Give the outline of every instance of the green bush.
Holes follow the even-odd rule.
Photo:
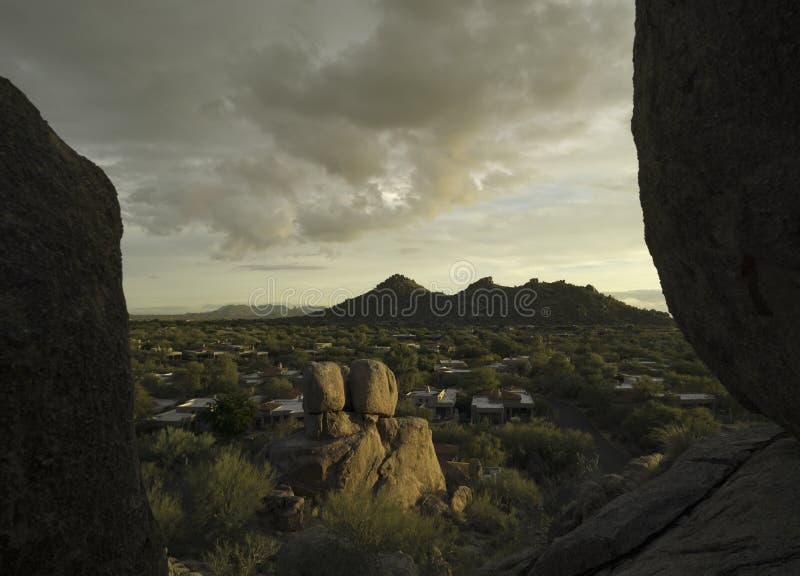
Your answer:
[[[473,529],[482,534],[494,535],[503,534],[507,535],[513,528],[516,528],[517,520],[514,516],[502,510],[492,499],[488,494],[478,494],[470,505],[466,510],[466,515],[469,526]]]
[[[260,534],[248,533],[242,542],[233,544],[226,541],[218,541],[213,549],[206,551],[203,555],[203,561],[208,567],[212,576],[253,576],[261,571],[265,566],[270,558],[276,554],[280,547],[279,543],[274,539]]]
[[[143,462],[151,462],[164,471],[173,472],[194,462],[205,460],[211,457],[215,443],[215,439],[211,434],[205,433],[199,435],[183,429],[164,428],[156,433],[144,437],[140,442],[140,457]]]
[[[481,486],[482,493],[488,495],[492,501],[503,510],[509,513],[518,513],[525,516],[536,516],[542,512],[542,496],[536,483],[522,475],[519,471],[506,467],[494,476],[484,481]]]
[[[494,430],[509,457],[509,463],[518,468],[527,470],[531,476],[540,482],[546,479],[555,482],[563,481],[576,476],[582,472],[582,463],[596,456],[595,446],[591,436],[580,431],[560,428],[549,420],[535,419],[528,423],[509,423]]]
[[[463,425],[453,422],[448,422],[443,424],[432,426],[432,434],[434,443],[444,443],[458,445],[462,445],[469,441],[473,435],[473,430],[468,428]]]
[[[180,532],[184,519],[184,515],[179,496],[165,490],[162,482],[158,481],[151,484],[146,491],[147,496],[153,515],[167,542],[172,542]]]
[[[211,427],[214,432],[225,438],[237,438],[249,430],[257,412],[257,408],[246,393],[238,391],[231,393],[219,395],[215,404],[206,412],[201,414],[203,418]]]
[[[400,550],[410,555],[418,565],[424,567],[431,563],[436,555],[436,549],[447,547],[452,538],[444,521],[439,517],[424,516],[414,509],[406,510],[388,495],[384,494],[376,496],[365,490],[330,492],[321,504],[321,518],[325,526],[335,534],[358,545],[369,552],[391,552]]]
[[[397,404],[395,412],[395,415],[399,417],[410,416],[423,418],[429,421],[431,421],[433,417],[433,411],[425,406],[418,406],[410,399],[402,399]]]
[[[220,449],[213,462],[202,465],[190,476],[188,483],[188,498],[190,505],[192,522],[199,532],[208,536],[229,536],[235,534],[251,519],[262,504],[262,500],[274,486],[274,475],[268,463],[258,466],[249,461],[237,447],[225,446]]]
[[[468,459],[477,458],[485,466],[500,466],[505,463],[507,456],[505,451],[499,438],[489,433],[482,431],[468,440],[463,446],[464,457]]]

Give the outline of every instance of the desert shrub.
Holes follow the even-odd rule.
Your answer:
[[[373,495],[367,490],[332,492],[325,497],[321,505],[321,518],[325,526],[335,534],[348,540],[371,552],[391,552],[400,550],[408,554],[422,567],[431,563],[436,554],[436,549],[446,547],[452,538],[447,526],[440,517],[424,516],[414,509],[406,510],[387,494]]]
[[[425,406],[418,406],[410,399],[403,399],[398,402],[395,411],[395,415],[399,417],[410,416],[423,418],[429,421],[433,419],[433,411]]]
[[[482,431],[469,439],[463,446],[464,455],[467,459],[476,458],[485,466],[501,466],[506,461],[507,455],[499,438],[487,432]]]
[[[443,424],[434,426],[432,428],[433,441],[437,443],[443,443],[459,445],[463,445],[471,439],[473,432],[463,425],[453,422],[448,422]]]
[[[482,493],[488,495],[492,501],[503,510],[510,513],[518,512],[526,516],[536,515],[541,511],[542,499],[539,489],[535,482],[527,478],[515,469],[506,468],[491,478],[484,481],[481,487]]]
[[[201,414],[202,418],[209,424],[214,432],[224,438],[235,438],[240,436],[249,429],[257,412],[257,407],[245,392],[239,391],[219,395],[215,404],[206,412]]]
[[[497,552],[517,550],[524,546],[538,546],[545,545],[550,519],[544,511],[542,495],[537,485],[518,471],[513,469],[503,469],[498,474],[482,483],[477,498],[477,507],[471,511],[468,507],[468,519],[475,529],[486,534],[493,534],[497,541],[494,546]]]
[[[682,411],[682,422],[673,422],[654,429],[650,432],[649,439],[660,447],[664,455],[664,460],[668,463],[673,461],[690,447],[697,439],[717,434],[721,428],[720,424],[714,420],[710,412],[704,408],[696,408]]]
[[[467,521],[470,527],[480,533],[492,535],[503,534],[508,535],[517,522],[516,518],[512,515],[502,510],[492,499],[488,494],[478,494],[470,505],[466,510]]]
[[[681,426],[686,429],[686,434],[691,437],[696,438],[714,435],[720,432],[721,426],[707,409],[701,407],[689,409],[683,409],[671,406],[655,401],[650,401],[635,409],[622,423],[622,431],[627,439],[635,443],[643,450],[659,449],[661,441],[655,431],[661,428],[667,428],[671,425]],[[677,427],[671,434],[675,437],[674,442],[679,442]],[[676,443],[675,448],[680,448]]]
[[[712,414],[707,408],[701,407],[687,409],[682,411],[681,422],[688,428],[692,435],[698,438],[715,435],[719,433],[721,429],[721,424],[715,420]]]
[[[276,554],[280,547],[279,543],[274,539],[257,533],[248,533],[241,542],[233,544],[227,541],[218,541],[213,548],[203,553],[203,561],[208,567],[212,576],[253,576],[261,571],[270,558]]]
[[[154,517],[159,527],[167,542],[172,542],[179,532],[182,526],[184,519],[184,515],[179,496],[164,489],[163,483],[160,481],[150,483],[146,490],[147,497]]]
[[[643,450],[652,450],[658,447],[657,442],[648,435],[655,429],[673,423],[681,422],[681,409],[669,406],[657,401],[651,400],[633,410],[625,419],[621,426],[621,430],[626,439],[637,445]]]
[[[215,443],[215,439],[211,434],[205,433],[198,435],[182,429],[175,429],[165,428],[154,434],[144,437],[140,444],[140,457],[143,462],[151,462],[164,471],[176,471],[179,467],[186,467],[189,463],[207,459],[211,456]]]
[[[663,426],[656,428],[650,432],[650,438],[654,443],[658,444],[663,452],[663,460],[670,462],[674,461],[681,454],[693,443],[696,438],[688,427],[683,424],[677,423],[670,423]]]
[[[237,447],[226,446],[221,448],[212,462],[201,465],[189,478],[187,495],[190,505],[192,521],[198,532],[210,536],[229,536],[238,532],[253,516],[261,506],[262,500],[274,485],[274,475],[268,463],[257,465],[248,460]]]
[[[595,456],[596,452],[591,436],[576,430],[562,429],[549,420],[536,419],[528,423],[509,423],[501,427],[497,427],[495,431],[509,457],[509,463],[518,468],[527,470],[538,482],[546,479],[557,481],[568,479],[582,472],[582,462]]]

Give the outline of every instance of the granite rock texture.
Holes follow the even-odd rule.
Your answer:
[[[637,0],[634,57],[634,111],[632,128],[638,153],[640,197],[644,215],[646,241],[658,269],[664,294],[677,323],[704,361],[743,405],[758,411],[800,436],[800,227],[800,56],[800,4],[791,0],[774,0],[767,4],[742,0],[707,0],[696,2]]]
[[[119,206],[113,185],[99,168],[72,150],[54,133],[27,98],[7,80],[0,78],[0,236],[4,248],[0,252],[0,574],[11,576],[106,574],[121,575],[166,575],[167,559],[140,482],[133,427],[133,394],[128,345],[128,318],[122,287],[120,244],[122,229]]]

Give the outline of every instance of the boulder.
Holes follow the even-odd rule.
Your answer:
[[[310,362],[303,368],[303,406],[305,414],[315,414],[341,411],[345,405],[345,388],[341,368],[334,362]]]
[[[54,133],[28,99],[6,79],[0,78],[0,197],[2,201],[0,267],[0,489],[0,575],[63,576],[74,574],[166,575],[168,559],[141,485],[133,425],[133,391],[129,354],[128,315],[123,294],[120,243],[122,227],[116,191],[103,171],[73,150]]]
[[[328,412],[319,414],[306,414],[304,418],[304,423],[306,435],[310,439],[329,438],[340,438],[357,433],[363,426],[364,421],[362,417],[352,413],[346,412]]]
[[[349,377],[349,386],[352,402],[353,411],[362,414],[373,414],[389,417],[394,415],[398,399],[398,390],[396,380],[392,371],[382,362],[370,359],[360,359],[351,362]]]
[[[640,197],[644,215],[646,241],[656,265],[665,297],[675,320],[703,360],[743,405],[758,411],[800,436],[800,269],[800,193],[800,129],[800,4],[792,0],[774,0],[767,5],[746,0],[706,0],[702,2],[674,2],[638,0],[634,54],[634,110],[632,128],[638,153]]]
[[[364,551],[362,547],[335,535],[321,527],[312,527],[297,535],[282,547],[276,558],[276,573],[285,576],[350,576],[356,573],[363,576],[417,576],[418,570],[412,558],[402,552],[384,553],[375,554]]]
[[[461,515],[472,502],[474,497],[472,489],[467,486],[459,486],[452,495],[450,503],[450,507],[453,513]]]
[[[292,532],[302,530],[305,525],[305,499],[294,494],[293,490],[286,485],[277,487],[264,500],[264,511],[272,520],[275,526],[280,530],[286,532]]]
[[[543,553],[529,573],[533,576],[574,576],[588,574],[741,574],[760,573],[791,574],[800,562],[800,544],[794,536],[800,531],[800,516],[788,502],[796,502],[800,492],[794,480],[800,472],[800,444],[793,439],[789,445],[784,443],[785,433],[775,426],[762,426],[703,441],[689,448],[667,471],[637,488],[614,499],[573,531],[555,540]],[[671,543],[680,541],[681,549],[668,558]],[[664,565],[658,570],[652,560],[658,556]],[[775,571],[757,571],[759,567],[773,567]],[[615,569],[622,563],[628,566],[623,571]],[[755,567],[753,572],[746,571],[748,566]],[[722,571],[722,562],[729,568]]]
[[[425,494],[445,491],[444,478],[433,448],[431,432],[426,420],[416,418],[379,418],[376,423],[366,418],[355,433],[337,438],[310,439],[300,431],[271,445],[269,459],[284,481],[292,486],[297,494],[311,496],[338,489],[371,490],[376,494],[387,493],[402,505],[408,507],[412,506]]]
[[[386,455],[378,470],[379,479],[376,485],[377,492],[388,492],[394,495],[400,503],[409,507],[414,505],[423,494],[430,493],[446,492],[446,486],[443,474],[434,450],[430,426],[425,419],[413,417],[380,418],[377,423],[377,430],[386,451]]]

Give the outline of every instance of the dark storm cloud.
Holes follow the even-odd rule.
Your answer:
[[[630,58],[632,2],[617,0],[464,1],[388,0],[369,2],[259,2],[251,0],[228,4],[207,1],[123,2],[81,0],[77,2],[19,2],[6,7],[0,27],[0,64],[3,73],[17,80],[64,133],[107,169],[121,191],[125,220],[156,234],[170,234],[189,227],[204,227],[222,238],[216,256],[233,257],[291,242],[351,240],[371,231],[397,227],[523,188],[548,170],[551,151],[572,147],[604,146],[588,137],[590,126],[630,99]]]

